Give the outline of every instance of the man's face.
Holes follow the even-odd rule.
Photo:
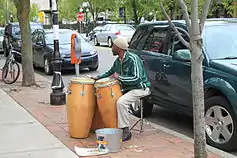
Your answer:
[[[117,46],[113,44],[112,47],[112,51],[114,56],[115,56],[119,54],[119,50],[120,50]]]

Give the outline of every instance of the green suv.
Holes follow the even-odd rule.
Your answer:
[[[205,101],[205,108],[206,132],[208,144],[226,151],[232,151],[237,149],[237,64],[237,34],[235,33],[237,29],[237,19],[208,19],[205,24],[202,37],[203,37],[203,53],[204,57],[203,66],[204,81]],[[191,74],[191,53],[179,40],[173,29],[169,25],[167,21],[160,21],[160,22],[144,24],[139,25],[131,40],[130,47],[130,51],[137,54],[143,61],[150,81],[152,85],[151,90],[152,92],[148,100],[145,100],[146,105],[144,107],[144,116],[148,116],[152,114],[153,104],[165,107],[177,112],[192,116],[193,112],[192,97]],[[173,21],[173,22],[186,41],[189,41],[189,36],[185,22],[181,20]],[[134,115],[139,116],[139,109],[132,109]]]

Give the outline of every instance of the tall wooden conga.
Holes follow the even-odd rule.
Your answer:
[[[69,130],[70,136],[74,138],[86,138],[89,136],[89,132],[91,127],[92,120],[94,115],[96,103],[96,99],[94,85],[95,80],[88,78],[84,78],[76,77],[71,79],[68,87],[67,102],[66,101],[67,107],[67,114]]]
[[[95,84],[97,101],[97,106],[100,113],[103,121],[106,128],[117,128],[117,112],[116,103],[119,97],[122,96],[121,88],[119,84],[118,80],[111,78],[102,78],[104,79],[97,80]]]

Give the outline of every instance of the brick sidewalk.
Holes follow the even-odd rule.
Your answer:
[[[40,87],[21,87],[21,79],[12,85],[5,85],[0,81],[1,88],[5,91],[21,105],[38,120],[50,131],[59,139],[69,148],[74,152],[74,146],[83,147],[96,147],[95,134],[91,133],[89,138],[85,139],[74,139],[69,137],[68,130],[66,111],[66,106],[49,106],[49,95],[51,91],[50,84],[47,79],[41,76],[36,74],[36,78],[37,82]],[[138,134],[136,131],[132,131],[133,135],[132,140],[122,143],[122,149],[120,152],[116,153],[99,156],[95,156],[93,157],[106,158],[124,158],[128,157],[133,158],[141,156],[143,157],[152,158],[162,157],[169,158],[190,158],[194,157],[193,150],[193,144],[185,140],[181,139],[157,129],[154,128],[148,124],[146,124],[144,129],[153,129],[153,131],[142,133],[138,138]],[[208,158],[219,158],[220,156],[210,152],[208,152]],[[133,122],[136,121],[133,116],[132,118]]]

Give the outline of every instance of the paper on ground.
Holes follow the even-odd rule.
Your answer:
[[[74,148],[77,155],[80,156],[93,156],[105,154],[109,153],[108,149],[106,150],[100,150],[97,148],[80,148],[76,146]]]

